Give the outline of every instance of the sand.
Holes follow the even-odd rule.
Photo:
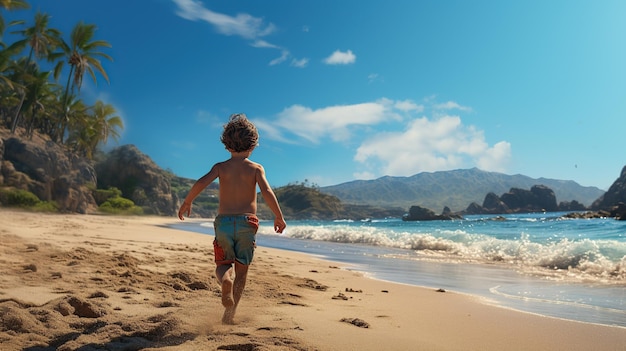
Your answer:
[[[167,223],[175,223],[179,219],[166,217],[130,217],[95,215],[43,214],[18,211],[0,208],[0,350],[388,350],[626,350],[626,328],[580,323],[519,312],[491,305],[475,297],[448,291],[397,284],[371,279],[340,264],[297,253],[266,248],[260,243],[248,276],[248,282],[233,325],[222,325],[221,291],[214,274],[212,236],[166,228]]]

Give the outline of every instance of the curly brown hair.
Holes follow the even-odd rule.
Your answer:
[[[235,152],[242,152],[249,151],[258,145],[258,141],[259,137],[257,129],[254,124],[247,119],[246,115],[242,113],[230,115],[229,122],[224,126],[224,130],[221,137],[222,142],[228,150]]]

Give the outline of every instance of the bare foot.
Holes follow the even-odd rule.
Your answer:
[[[222,305],[228,309],[228,308],[232,308],[234,306],[233,287],[233,281],[229,279],[223,279],[222,284]]]
[[[226,307],[222,319],[222,323],[231,325],[235,324],[234,321],[235,307],[233,306],[231,307]]]

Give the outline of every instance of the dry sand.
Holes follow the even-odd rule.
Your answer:
[[[344,268],[335,263],[296,253],[259,247],[249,272],[248,283],[233,325],[223,325],[220,291],[214,276],[212,236],[171,229],[164,225],[177,222],[176,218],[41,214],[0,209],[0,350],[395,350],[626,350],[626,329],[567,321],[524,313],[489,305],[471,296],[374,280]]]

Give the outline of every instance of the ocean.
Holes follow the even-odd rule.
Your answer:
[[[562,219],[563,213],[534,213],[503,215],[470,215],[461,220],[404,222],[399,218],[325,221],[289,221],[286,232],[279,235],[272,232],[272,222],[262,221],[257,236],[257,245],[306,253],[341,263],[349,269],[362,272],[372,278],[393,282],[462,293],[480,297],[493,304],[531,313],[584,322],[626,327],[626,222],[612,219]],[[171,227],[213,235],[212,222],[202,224],[182,222]]]

